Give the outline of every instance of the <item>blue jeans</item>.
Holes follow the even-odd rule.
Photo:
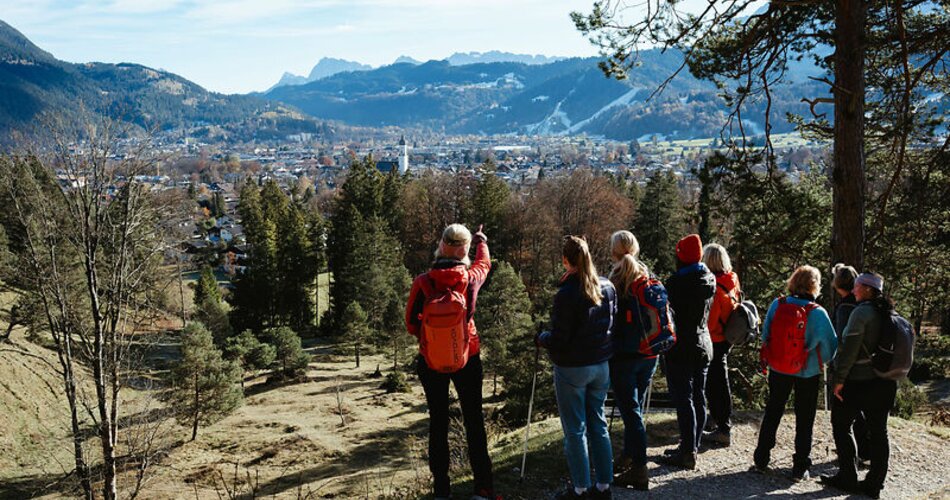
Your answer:
[[[564,447],[573,486],[580,488],[591,488],[590,465],[592,461],[596,472],[596,482],[604,484],[611,484],[613,475],[612,452],[604,410],[604,406],[610,382],[608,362],[604,361],[598,364],[580,367],[554,367],[554,384],[564,439]],[[590,456],[588,452],[588,442],[590,447]]]
[[[679,361],[666,363],[665,368],[669,389],[676,408],[678,425],[680,433],[680,451],[686,453],[694,453],[698,451],[706,418],[706,402],[704,394],[709,362],[703,357],[701,361],[687,362]]]
[[[620,411],[624,424],[623,456],[631,458],[636,465],[645,465],[647,461],[647,454],[646,431],[643,420],[643,411],[647,390],[657,366],[657,358],[632,357],[628,358],[621,358],[615,357],[610,363],[611,384],[613,388],[616,404]]]

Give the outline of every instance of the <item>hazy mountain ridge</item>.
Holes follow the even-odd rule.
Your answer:
[[[171,130],[215,125],[228,133],[246,136],[280,136],[297,132],[318,132],[319,125],[316,121],[282,105],[251,96],[221,94],[210,92],[196,84],[175,74],[131,63],[111,64],[98,62],[75,64],[60,61],[38,47],[13,27],[0,21],[0,142],[8,141],[14,131],[29,135],[41,121],[44,113],[51,112],[63,118],[67,128],[98,116],[107,116],[144,129]]]

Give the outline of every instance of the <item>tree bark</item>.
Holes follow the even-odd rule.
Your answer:
[[[835,101],[833,164],[832,178],[833,196],[832,257],[834,262],[843,262],[860,270],[864,268],[865,204],[867,185],[865,169],[864,133],[865,129],[865,84],[864,71],[866,47],[865,29],[867,14],[867,6],[864,0],[836,0],[835,28],[834,35],[836,49],[834,61],[835,81],[834,97]]]

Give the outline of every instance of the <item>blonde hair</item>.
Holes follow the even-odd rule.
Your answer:
[[[436,259],[443,258],[457,259],[467,266],[471,264],[468,254],[472,237],[471,232],[462,224],[455,223],[448,226],[443,231],[442,236],[436,249],[434,255]]]
[[[730,258],[727,251],[722,245],[714,243],[709,243],[703,249],[702,262],[715,274],[724,273],[728,273],[733,270]]]
[[[639,244],[636,238],[630,231],[621,230],[613,233],[610,239],[610,248],[614,263],[609,275],[609,279],[620,293],[625,296],[629,294],[631,284],[637,280],[649,276],[649,269],[637,258],[640,250]]]
[[[858,274],[855,268],[842,263],[838,263],[833,267],[832,272],[833,275],[832,284],[835,288],[844,290],[850,293],[854,286],[854,282]]]
[[[814,267],[806,265],[797,268],[788,280],[787,287],[790,294],[804,294],[814,297],[818,296],[821,284],[821,273]]]
[[[574,267],[583,287],[584,293],[594,304],[600,306],[602,299],[602,294],[598,275],[595,267],[592,261],[587,242],[582,237],[572,236],[566,236],[562,248],[562,256]]]

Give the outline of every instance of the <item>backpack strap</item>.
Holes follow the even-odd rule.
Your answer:
[[[741,301],[733,297],[730,290],[722,284],[717,282],[717,287],[723,290],[723,291],[726,295],[733,303],[733,304],[737,304]]]

